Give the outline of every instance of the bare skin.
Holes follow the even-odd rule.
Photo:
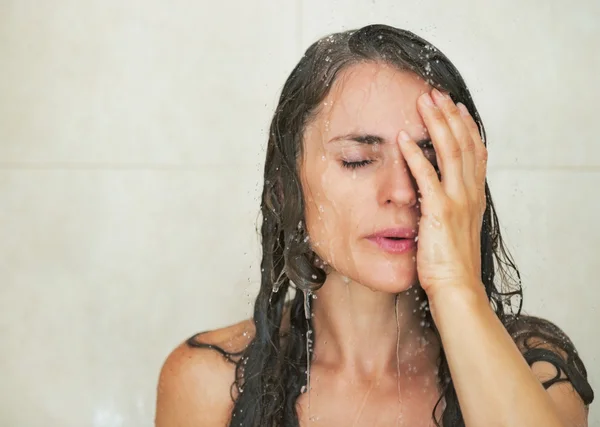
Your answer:
[[[169,356],[162,369],[159,383],[155,426],[160,427],[192,427],[196,426],[219,427],[229,426],[233,405],[231,394],[236,398],[234,383],[234,365],[214,350],[193,348],[182,342]],[[335,371],[315,361],[313,365],[313,375],[311,399],[311,414],[317,414],[316,407],[321,408],[311,424],[300,419],[300,425],[357,426],[397,426],[396,413],[390,408],[397,408],[398,401],[392,398],[398,393],[381,383],[371,389],[372,382],[359,382]],[[432,386],[436,380],[434,373],[423,368],[418,375],[412,373],[401,383],[404,425],[417,426],[431,426],[431,412],[440,393]],[[254,323],[250,319],[224,328],[197,335],[196,341],[216,345],[230,352],[236,352],[245,348],[254,336]],[[567,426],[587,426],[588,408],[583,406],[580,398],[569,382],[555,384],[547,392],[560,409]],[[556,371],[552,366],[545,362],[536,362],[531,369],[541,382],[554,378]],[[298,401],[300,411],[307,411],[307,398],[304,394]],[[353,393],[347,393],[343,386],[350,387]],[[356,416],[359,411],[363,414],[357,423]],[[372,424],[363,421],[368,417],[373,420]],[[537,342],[538,346],[556,350]],[[283,327],[288,323],[284,316]],[[396,380],[392,377],[387,382]]]
[[[417,76],[380,64],[368,63],[350,67],[336,81],[314,120],[305,130],[303,159],[299,168],[306,201],[305,221],[313,249],[332,268],[312,304],[314,331],[314,354],[310,369],[310,391],[301,395],[297,403],[300,426],[432,426],[432,410],[440,396],[436,367],[441,345],[421,320],[423,294],[417,283],[416,249],[390,255],[367,238],[381,229],[400,227],[418,231],[420,212],[417,186],[395,141],[401,129],[417,141],[430,138],[416,106],[418,97],[432,88]],[[162,369],[159,384],[156,421],[157,427],[190,426],[228,426],[233,404],[230,394],[234,380],[234,366],[214,350],[190,348],[184,343],[170,355]],[[252,319],[196,337],[200,342],[217,345],[228,351],[238,351],[246,347],[255,334]],[[355,141],[350,135],[379,135],[382,143],[369,145]],[[369,167],[347,168],[344,163],[369,161]],[[435,163],[435,152],[425,153]]]
[[[401,364],[401,380],[397,378],[395,366],[390,367],[388,373],[381,378],[374,378],[367,375],[358,375],[351,370],[344,370],[334,362],[319,359],[315,345],[315,357],[311,365],[310,422],[308,419],[308,394],[302,394],[297,403],[298,411],[306,416],[300,418],[300,426],[393,426],[398,425],[431,426],[431,415],[439,394],[434,364],[424,358]],[[193,348],[183,342],[169,357],[161,374],[156,422],[157,427],[202,425],[211,426],[228,426],[233,406],[230,394],[234,380],[234,366],[214,350]],[[245,348],[254,336],[254,323],[249,319],[237,324],[198,335],[195,340],[203,343],[217,345],[228,351],[234,352]],[[170,387],[178,388],[179,393],[173,394]],[[402,401],[398,399],[398,386],[400,386]],[[399,413],[404,421],[397,425]]]

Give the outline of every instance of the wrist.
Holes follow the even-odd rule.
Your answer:
[[[490,308],[490,302],[487,296],[484,285],[481,281],[474,281],[470,283],[465,283],[455,286],[443,286],[433,292],[428,292],[428,299],[431,312],[433,319],[437,322],[436,315],[443,315],[444,311],[453,312],[457,310],[469,310],[478,309],[482,307]]]

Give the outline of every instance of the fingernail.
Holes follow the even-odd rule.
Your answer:
[[[461,115],[465,116],[465,117],[469,115],[468,111],[465,105],[459,102],[458,104],[457,102],[457,107],[458,107],[461,114]]]
[[[400,139],[405,142],[410,141],[411,139],[409,135],[406,131],[402,130],[400,132]]]
[[[434,104],[432,99],[429,93],[425,93],[423,96],[424,103],[428,106],[432,107]]]

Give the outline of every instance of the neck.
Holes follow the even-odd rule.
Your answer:
[[[315,292],[317,298],[311,300],[315,341],[314,346],[314,362],[330,366],[339,371],[366,377],[377,377],[403,368],[426,365],[433,366],[438,353],[433,332],[424,324],[422,304],[425,300],[424,291],[418,285],[397,295],[373,291],[358,283],[348,280],[332,271],[321,289]]]

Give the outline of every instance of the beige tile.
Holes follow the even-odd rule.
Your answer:
[[[577,166],[600,167],[600,145],[595,143],[600,132],[596,103],[600,95],[600,88],[594,83],[600,72],[600,56],[589,53],[599,51],[600,27],[594,17],[600,15],[600,2],[579,2],[577,7],[556,0],[545,2],[542,8],[538,3],[513,0],[494,3],[425,1],[403,3],[392,0],[365,1],[361,0],[341,1],[304,0],[302,10],[302,48],[306,48],[320,37],[338,31],[358,28],[371,23],[382,23],[410,30],[430,41],[449,57],[464,77],[486,126],[490,152],[490,165],[500,167],[515,166],[520,168]]]
[[[209,3],[148,1],[123,2],[119,1],[85,2],[63,0],[50,3],[4,2],[0,7],[0,94],[0,162],[48,162],[166,164],[212,164],[233,163],[250,165],[262,158],[271,117],[285,79],[299,58],[295,9],[284,3],[265,0],[247,2],[213,2]]]
[[[36,170],[0,172],[0,193],[2,197],[0,244],[0,325],[5,343],[0,358],[1,374],[3,378],[1,419],[6,425],[61,426],[150,426],[154,407],[156,377],[164,357],[181,339],[197,331],[217,327],[250,315],[249,294],[256,290],[258,256],[255,224],[258,205],[260,169],[225,170],[182,171],[160,170]],[[597,205],[593,197],[600,177],[594,174],[522,172],[492,170],[489,179],[506,240],[524,277],[526,311],[552,319],[574,339],[588,367],[593,385],[598,383],[596,332],[598,295],[591,270],[597,257],[600,237],[595,224]]]
[[[249,317],[259,271],[258,238],[255,225],[259,208],[257,183],[260,171],[239,168],[232,170],[172,171],[0,171],[0,191],[2,202],[0,213],[0,328],[3,338],[0,366],[1,386],[0,424],[36,426],[151,426],[158,372],[165,357],[179,342],[196,332],[222,326]],[[233,178],[237,173],[247,179]]]

